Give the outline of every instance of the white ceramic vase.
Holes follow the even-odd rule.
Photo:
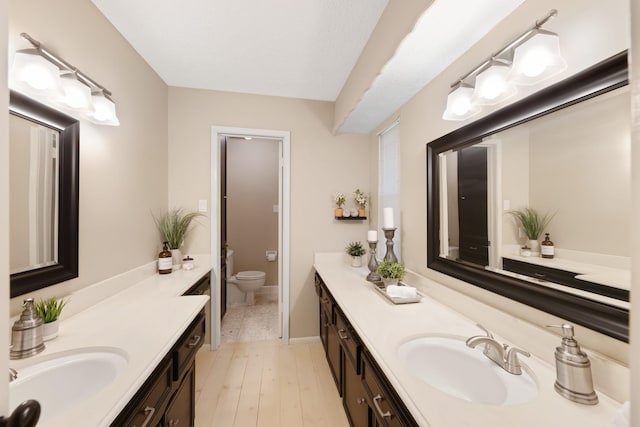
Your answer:
[[[529,240],[527,244],[529,248],[530,248],[532,253],[538,253],[539,251],[539,243],[537,239],[531,239],[533,240]]]
[[[385,288],[392,285],[398,285],[399,281],[399,279],[386,278],[382,278],[382,280],[385,286]]]
[[[357,268],[362,266],[362,257],[360,256],[352,256],[352,259],[351,266]]]
[[[59,320],[55,320],[55,321],[43,324],[43,340],[45,341],[49,341],[57,337],[59,332]]]
[[[182,256],[180,249],[171,249],[172,257],[172,270],[175,271],[181,268]]]

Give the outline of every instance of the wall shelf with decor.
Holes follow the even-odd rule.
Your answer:
[[[362,217],[358,216],[359,217],[341,217],[335,216],[335,219],[338,220],[348,221],[361,220],[366,220],[367,218],[366,216]]]

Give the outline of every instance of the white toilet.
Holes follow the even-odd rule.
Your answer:
[[[234,253],[233,249],[228,249],[226,259],[227,283],[232,283],[238,286],[239,289],[245,293],[245,303],[252,306],[255,302],[255,291],[259,290],[265,284],[266,273],[261,271],[245,271],[239,272],[235,275],[231,275],[234,270],[234,263],[233,261]]]

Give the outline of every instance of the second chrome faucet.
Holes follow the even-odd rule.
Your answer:
[[[487,329],[480,325],[476,325],[480,328],[485,331],[486,335],[473,336],[466,340],[466,346],[473,348],[479,345],[484,345],[484,349],[483,354],[502,368],[508,372],[515,375],[520,375],[522,371],[518,358],[518,354],[529,357],[530,353],[514,347],[510,347],[506,344],[500,344]]]

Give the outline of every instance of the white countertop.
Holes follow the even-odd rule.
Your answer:
[[[55,339],[46,343],[46,349],[37,355],[26,359],[10,361],[10,366],[20,372],[21,368],[52,357],[57,353],[92,347],[114,347],[122,350],[127,354],[128,364],[124,372],[105,388],[72,409],[57,415],[46,422],[39,422],[37,427],[68,427],[72,425],[95,426],[109,426],[138,390],[209,300],[209,296],[180,296],[209,271],[209,262],[204,260],[191,271],[179,270],[167,275],[155,274],[138,283],[134,283],[128,288],[61,322],[59,336]],[[65,390],[61,384],[61,394]]]
[[[336,301],[399,395],[419,425],[436,427],[491,426],[519,427],[562,426],[600,427],[610,425],[620,404],[599,392],[600,403],[592,407],[568,401],[554,391],[555,367],[534,356],[528,358],[522,357],[521,361],[532,373],[538,384],[538,397],[527,403],[510,406],[496,406],[472,403],[448,395],[421,381],[403,365],[396,352],[400,344],[418,336],[433,334],[446,334],[467,337],[483,334],[474,321],[426,296],[419,303],[394,305],[376,292],[372,283],[366,281],[367,267],[353,268],[349,266],[349,258],[340,253],[319,253],[315,255],[314,267],[323,279]],[[500,336],[495,337],[501,342],[506,342]]]

